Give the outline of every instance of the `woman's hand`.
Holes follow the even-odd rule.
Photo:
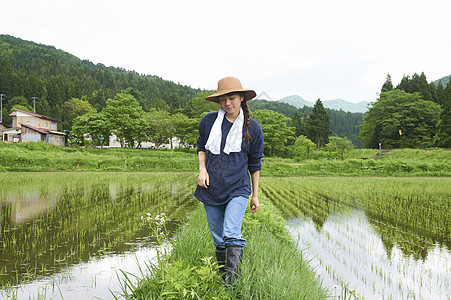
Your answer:
[[[198,181],[198,185],[201,187],[208,189],[209,183],[209,175],[207,171],[205,170],[200,170],[199,172]]]
[[[259,205],[260,207],[259,201],[257,196],[252,196],[250,203],[250,208],[252,213],[254,213],[258,211],[259,209]]]
[[[199,164],[199,168],[198,185],[201,187],[208,189],[209,183],[209,175],[206,168],[205,163],[205,152],[203,151],[199,151],[198,154]]]

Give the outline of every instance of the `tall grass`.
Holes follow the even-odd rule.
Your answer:
[[[60,171],[64,170],[71,171],[195,171],[198,167],[197,158],[194,152],[190,153],[165,150],[139,149],[108,148],[104,149],[94,148],[79,148],[79,149],[63,147],[42,143],[29,142],[13,144],[0,143],[0,171]]]
[[[104,149],[90,148],[68,148],[42,143],[29,142],[13,144],[0,143],[0,172],[17,171],[153,171],[198,172],[198,164],[196,155],[194,151],[189,153],[169,150],[135,149],[111,148]],[[341,160],[338,154],[320,151],[309,160],[283,159],[275,157],[263,157],[263,165],[262,176],[289,176],[296,175],[315,176],[319,175],[370,176],[451,176],[451,151],[440,149],[429,150],[407,149],[391,151],[374,160],[380,151],[368,149],[356,149],[346,154],[346,159]]]
[[[246,213],[243,224],[243,233],[249,244],[244,249],[244,254],[241,277],[232,290],[227,293],[217,272],[215,262],[211,268],[211,261],[215,260],[214,247],[212,243],[203,207],[199,205],[185,225],[176,236],[170,258],[170,269],[153,272],[139,283],[133,292],[124,294],[126,299],[158,299],[165,292],[165,299],[289,299],[326,299],[327,295],[314,275],[302,259],[302,254],[296,247],[284,226],[284,221],[271,204],[267,200],[262,198],[262,205],[260,211],[255,214]],[[205,288],[206,282],[203,278],[213,278]],[[172,291],[173,298],[169,297],[168,291]],[[162,279],[163,272],[166,277]]]
[[[390,151],[375,159],[380,151],[364,149],[355,149],[349,154],[347,159],[341,160],[337,157],[331,158],[312,159],[303,161],[298,161],[290,159],[270,158],[263,158],[264,164],[262,172],[262,176],[332,176],[336,175],[353,176],[451,176],[451,151],[441,149],[429,150],[407,149]]]

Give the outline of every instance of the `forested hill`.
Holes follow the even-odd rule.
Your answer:
[[[109,98],[113,98],[115,94],[129,88],[145,110],[152,108],[184,107],[192,97],[200,91],[190,87],[177,84],[152,75],[141,75],[136,72],[114,67],[107,67],[102,64],[94,64],[89,61],[80,59],[68,53],[50,46],[35,43],[7,35],[0,35],[0,92],[6,95],[6,100],[21,96],[26,98],[37,97],[36,111],[61,120],[62,113],[61,109],[63,103],[72,98],[85,98],[99,111],[105,107],[105,101]],[[8,100],[5,107],[8,108]]]
[[[87,60],[82,60],[71,54],[51,46],[36,43],[7,35],[0,35],[0,93],[5,94],[3,98],[3,121],[7,124],[12,120],[8,117],[12,107],[20,105],[32,110],[33,104],[32,97],[36,97],[36,112],[48,116],[65,121],[64,103],[73,98],[87,100],[99,113],[106,105],[106,100],[113,97],[118,93],[126,91],[137,99],[144,111],[148,111],[152,108],[162,109],[171,112],[181,112],[191,117],[195,117],[193,111],[200,105],[205,108],[204,94],[209,92],[177,84],[153,75],[143,75],[136,72],[114,67],[108,67],[102,64],[95,64]],[[347,137],[359,148],[362,144],[359,139],[357,125],[361,124],[363,117],[362,113],[350,113],[327,109],[330,119],[332,134],[342,137]],[[250,103],[252,110],[261,109],[268,109],[281,113],[290,118],[297,112],[301,117],[310,114],[312,107],[297,108],[286,103],[256,100]],[[67,124],[63,122],[63,129],[70,129]]]
[[[438,87],[440,81],[443,87],[445,87],[449,84],[451,75],[447,76],[446,76],[433,82],[436,87]]]
[[[356,113],[346,112],[342,110],[339,111],[325,108],[326,111],[329,116],[330,122],[330,128],[332,132],[332,136],[346,137],[351,140],[356,147],[361,148],[363,144],[359,138],[359,127],[362,123],[364,115],[363,113]],[[252,111],[259,110],[264,110],[266,109],[281,113],[293,120],[296,113],[297,112],[300,117],[309,115],[314,107],[306,106],[299,108],[287,103],[277,101],[253,100],[248,103]]]

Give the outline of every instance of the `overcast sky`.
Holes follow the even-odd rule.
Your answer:
[[[216,89],[218,80],[226,75],[241,78],[244,88],[254,89],[259,94],[264,92],[275,100],[291,95],[298,95],[312,102],[319,98],[323,101],[340,98],[352,102],[375,101],[387,74],[391,74],[394,85],[398,84],[403,76],[424,72],[429,82],[451,74],[451,31],[450,24],[451,0],[418,1],[414,0],[325,0],[295,1],[277,0],[241,1],[187,0],[14,0],[0,0],[0,33],[52,46],[93,62],[153,75],[195,88]]]

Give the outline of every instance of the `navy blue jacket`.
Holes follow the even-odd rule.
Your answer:
[[[249,197],[251,193],[250,174],[261,169],[262,165],[261,160],[263,153],[264,146],[263,141],[263,135],[261,127],[255,119],[250,118],[250,124],[249,133],[252,139],[248,142],[245,138],[244,140],[246,129],[243,125],[243,140],[240,152],[232,152],[228,155],[223,152],[227,135],[233,124],[225,116],[221,128],[222,132],[221,151],[219,155],[215,155],[204,148],[206,144],[212,127],[217,117],[217,112],[207,114],[203,117],[199,125],[199,136],[197,142],[197,151],[204,151],[206,154],[205,162],[207,171],[209,175],[209,184],[208,189],[197,186],[194,194],[197,199],[208,205],[220,205],[226,203],[235,197],[240,196]]]

